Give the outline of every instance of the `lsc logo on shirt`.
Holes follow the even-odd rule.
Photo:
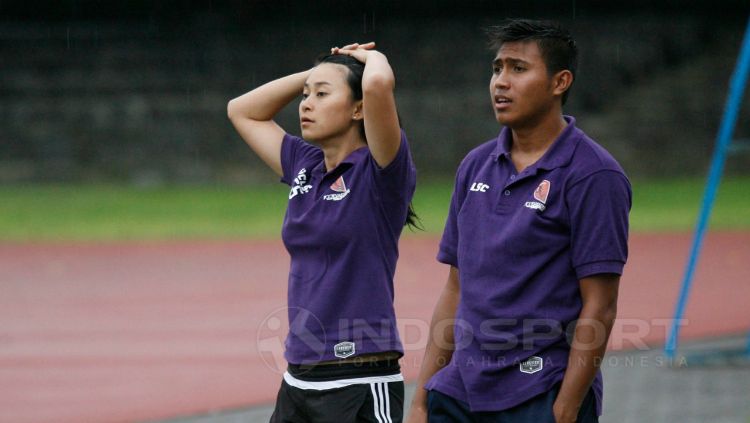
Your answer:
[[[490,187],[490,186],[484,183],[480,182],[474,182],[470,188],[470,191],[477,192],[486,192]]]
[[[298,173],[297,177],[293,181],[293,185],[290,191],[289,196],[289,200],[300,194],[304,194],[310,191],[313,185],[307,184],[306,168],[302,168]]]

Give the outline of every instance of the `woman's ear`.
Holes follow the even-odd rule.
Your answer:
[[[363,118],[363,102],[364,101],[360,100],[355,103],[355,106],[352,115],[352,119],[355,120],[362,120]]]

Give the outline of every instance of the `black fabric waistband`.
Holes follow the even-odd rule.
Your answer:
[[[355,378],[392,375],[400,373],[400,366],[397,358],[368,362],[360,362],[334,363],[322,365],[304,365],[288,364],[288,373],[296,379],[307,381],[328,381]]]

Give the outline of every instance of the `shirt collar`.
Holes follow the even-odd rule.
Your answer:
[[[324,174],[331,174],[335,172],[340,169],[348,168],[360,161],[365,157],[369,151],[369,147],[363,146],[351,152],[333,169],[329,172],[326,172],[325,159],[323,158],[319,164],[315,166],[314,171]]]
[[[502,156],[506,159],[510,159],[510,152],[512,139],[512,135],[511,130],[507,127],[503,127],[500,133],[497,138],[496,145],[495,149],[491,155],[495,160],[499,160]]]
[[[537,162],[529,167],[533,168],[549,170],[567,165],[571,159],[581,131],[575,125],[575,117],[565,115],[563,117],[567,123],[566,127],[555,140],[545,153]],[[497,138],[496,147],[491,155],[496,161],[503,157],[507,160],[510,160],[510,153],[512,141],[512,133],[509,128],[503,127]]]

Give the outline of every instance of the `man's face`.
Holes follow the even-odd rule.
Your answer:
[[[554,107],[557,98],[554,94],[553,78],[548,74],[546,65],[539,49],[537,41],[528,41],[506,42],[498,50],[492,66],[493,72],[489,86],[493,107],[497,121],[501,124],[513,128],[520,128],[534,125]]]

